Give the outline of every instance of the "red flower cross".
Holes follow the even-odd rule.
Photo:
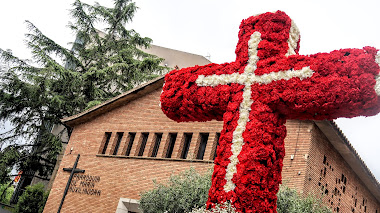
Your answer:
[[[230,202],[239,212],[276,212],[276,195],[281,179],[282,162],[285,153],[284,146],[284,139],[286,135],[285,119],[333,119],[339,117],[351,117],[359,115],[374,115],[380,111],[380,86],[379,67],[380,57],[377,49],[370,47],[359,49],[344,49],[326,53],[320,53],[308,56],[298,55],[299,34],[296,26],[284,12],[278,11],[254,16],[242,21],[236,51],[236,61],[231,63],[206,65],[174,70],[166,75],[161,101],[162,109],[167,116],[176,121],[205,121],[214,119],[223,120],[224,124],[219,143],[208,203],[209,209],[216,203]]]

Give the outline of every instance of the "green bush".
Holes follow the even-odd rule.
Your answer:
[[[330,213],[331,211],[330,209],[324,206],[323,205],[320,199],[317,199],[311,196],[304,197],[299,195],[296,190],[288,188],[288,187],[282,185],[277,195],[278,200],[277,201],[277,212],[280,213]]]
[[[200,175],[193,168],[178,175],[172,175],[166,184],[159,183],[158,185],[155,181],[155,189],[145,192],[141,194],[140,204],[140,208],[146,213],[162,213],[167,212],[171,213],[178,212],[190,212],[194,208],[198,208],[202,206],[206,203],[208,195],[208,191],[211,185],[211,171],[204,175]]]
[[[9,187],[9,184],[0,184],[0,203],[7,204],[9,204],[11,196],[12,196],[14,190],[13,186]]]
[[[215,209],[210,211],[205,210],[205,206],[208,196],[208,191],[211,185],[211,171],[202,176],[192,168],[178,175],[172,175],[166,184],[159,184],[155,183],[155,188],[141,194],[140,207],[145,213],[172,213],[183,212],[202,213],[211,213],[222,212],[235,213],[234,209],[229,204],[222,204]],[[281,186],[278,194],[277,209],[278,213],[331,213],[330,209],[322,205],[321,201],[310,196],[306,197],[299,196],[296,191],[285,186]]]
[[[17,213],[42,213],[43,210],[48,196],[48,193],[44,191],[44,185],[40,183],[31,186],[27,186],[25,192],[20,196],[14,212]]]

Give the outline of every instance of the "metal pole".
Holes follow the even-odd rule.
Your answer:
[[[57,213],[60,213],[65,198],[71,183],[71,181],[75,172],[76,167],[80,157],[80,154],[78,154],[78,155],[75,162],[70,175],[69,178],[69,179],[66,186],[62,199],[58,210]]]

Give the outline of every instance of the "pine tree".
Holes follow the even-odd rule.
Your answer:
[[[13,128],[7,132],[0,134],[0,146],[8,146],[0,152],[0,156],[7,156],[6,165],[0,161],[0,174],[4,174],[9,167],[10,162],[17,165],[21,170],[31,170],[38,171],[40,175],[45,176],[53,169],[55,159],[61,148],[60,136],[50,134],[53,125],[61,124],[60,119],[80,112],[130,89],[147,80],[157,77],[165,68],[159,65],[162,59],[144,52],[140,48],[148,48],[152,40],[146,37],[141,37],[136,31],[127,29],[125,25],[131,22],[137,8],[135,4],[129,0],[114,0],[114,8],[108,8],[98,4],[90,5],[77,0],[72,5],[71,13],[72,19],[68,26],[78,36],[72,44],[72,49],[67,49],[42,33],[33,23],[26,21],[29,32],[26,36],[27,47],[32,53],[32,60],[23,60],[15,56],[11,52],[0,49],[0,58],[7,64],[7,68],[2,67],[0,77],[0,122],[10,121]],[[96,27],[100,25],[106,27],[100,31]],[[12,155],[7,154],[8,150],[12,150]]]

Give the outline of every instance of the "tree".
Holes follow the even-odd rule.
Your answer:
[[[155,183],[155,188],[151,190],[141,193],[140,208],[147,213],[171,213],[180,212],[203,213],[235,213],[234,208],[229,203],[225,203],[211,210],[206,210],[205,205],[208,195],[208,191],[211,186],[211,171],[202,175],[198,174],[193,168],[178,175],[171,176],[166,184],[161,183],[159,184]],[[297,191],[282,185],[278,193],[277,210],[278,213],[331,213],[331,210],[322,205],[321,201],[311,196],[304,197],[298,194]]]
[[[0,49],[0,57],[8,66],[7,70],[2,67],[0,78],[0,122],[9,121],[12,126],[10,130],[0,135],[0,146],[8,146],[0,154],[8,157],[6,163],[0,162],[1,175],[6,174],[12,164],[16,164],[19,170],[27,171],[32,170],[45,177],[54,169],[55,159],[61,148],[61,143],[59,135],[51,135],[52,125],[64,125],[59,121],[64,117],[73,115],[126,91],[145,81],[153,78],[166,69],[158,64],[163,60],[144,52],[140,48],[149,46],[151,42],[150,38],[140,36],[136,31],[127,29],[125,25],[132,20],[137,8],[135,4],[129,0],[114,0],[114,8],[108,8],[98,4],[90,5],[77,0],[72,5],[71,13],[72,19],[68,26],[77,35],[77,39],[72,43],[72,50],[59,45],[40,31],[33,23],[25,21],[29,32],[26,36],[27,46],[33,56],[31,60],[23,60],[15,56],[11,52]],[[105,27],[102,32],[96,28],[100,24]],[[6,154],[9,151],[18,153],[12,155]],[[67,128],[69,134],[71,129]]]
[[[15,207],[15,213],[42,213],[46,202],[48,197],[48,193],[44,191],[44,185],[40,183],[31,186],[27,186],[25,192],[21,195],[17,204]]]
[[[8,146],[10,147],[7,147],[3,150],[0,151],[0,184],[6,184],[10,182],[11,181],[11,177],[8,176],[8,175],[11,171],[12,166],[15,164],[20,155],[19,154],[18,150],[17,150],[12,146]]]

